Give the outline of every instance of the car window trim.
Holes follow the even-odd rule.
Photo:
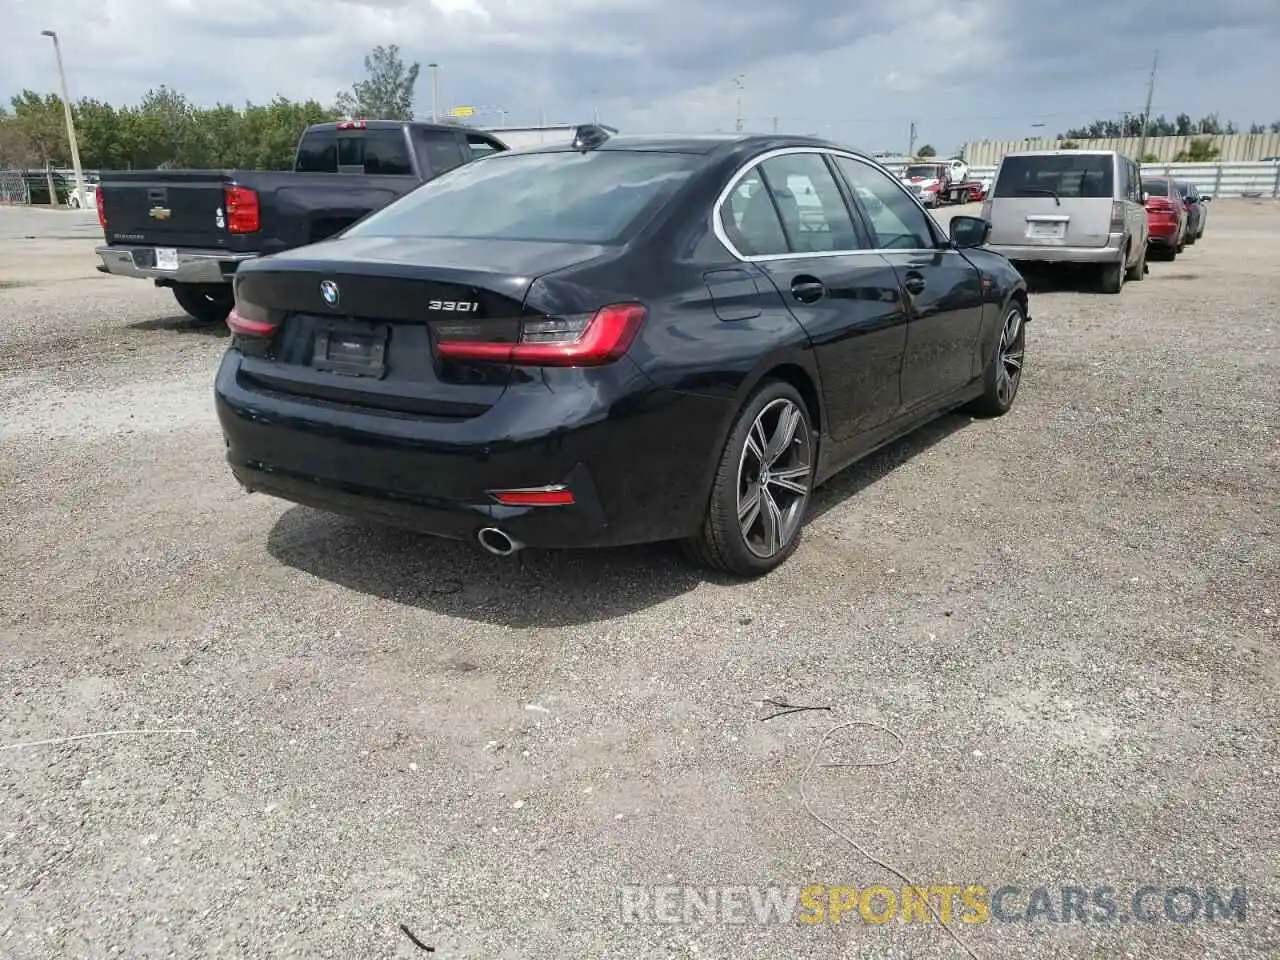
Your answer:
[[[895,253],[927,252],[936,253],[939,248],[941,230],[928,211],[915,196],[905,189],[888,169],[850,151],[835,148],[806,146],[802,147],[784,147],[768,151],[744,163],[733,175],[717,197],[712,209],[712,227],[714,235],[737,261],[751,263],[861,255],[882,255],[883,248],[873,247],[834,251],[821,251],[779,254],[743,255],[732,243],[724,229],[721,213],[724,204],[743,178],[758,165],[776,157],[797,154],[818,154],[823,157],[840,156],[885,173],[897,189],[924,213],[927,227],[933,235],[936,244],[932,247],[894,249]]]

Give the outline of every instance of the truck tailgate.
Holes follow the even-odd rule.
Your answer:
[[[230,179],[225,171],[152,171],[110,172],[103,175],[99,188],[106,220],[105,237],[110,244],[133,244],[193,248],[238,250],[248,238],[231,234],[226,230],[224,188]]]

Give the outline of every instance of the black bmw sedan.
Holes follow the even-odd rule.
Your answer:
[[[1003,257],[982,249],[989,227],[980,219],[956,216],[945,233],[893,175],[864,155],[819,139],[777,136],[627,137],[588,126],[571,145],[498,153],[454,169],[327,240],[247,263],[235,275],[234,337],[217,373],[215,399],[231,469],[244,488],[315,507],[477,543],[493,553],[682,539],[704,563],[747,577],[772,570],[795,551],[814,487],[877,448],[957,407],[991,417],[1011,409],[1021,378],[1029,298],[1024,281]]]

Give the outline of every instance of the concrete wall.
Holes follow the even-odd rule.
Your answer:
[[[1280,156],[1280,134],[1241,134],[1228,136],[1217,136],[1210,138],[1220,151],[1217,161],[1225,162],[1257,161],[1270,156]],[[995,165],[1005,153],[1027,150],[1058,149],[1062,141],[1054,139],[1024,139],[1020,140],[989,140],[968,142],[964,148],[964,158],[971,165]],[[1161,162],[1172,162],[1179,152],[1185,150],[1194,137],[1148,137],[1143,153],[1154,154]],[[1115,150],[1139,160],[1139,138],[1110,138],[1106,139],[1087,139],[1073,141],[1082,149],[1100,149]]]

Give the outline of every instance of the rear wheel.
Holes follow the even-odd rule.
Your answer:
[[[234,305],[233,288],[228,284],[178,284],[171,289],[179,305],[199,326],[207,326],[224,322]]]
[[[780,566],[797,548],[811,493],[815,455],[810,414],[801,396],[789,383],[767,379],[743,408],[731,432],[718,466],[701,532],[686,543],[688,551],[699,563],[743,577],[758,577]]]
[[[1135,264],[1127,271],[1125,279],[1128,281],[1140,281],[1144,279],[1146,269],[1147,247],[1144,246]]]
[[[1111,294],[1117,294],[1121,292],[1125,277],[1125,262],[1121,260],[1112,264],[1108,264],[1103,267],[1100,279],[1100,286],[1103,292]]]

